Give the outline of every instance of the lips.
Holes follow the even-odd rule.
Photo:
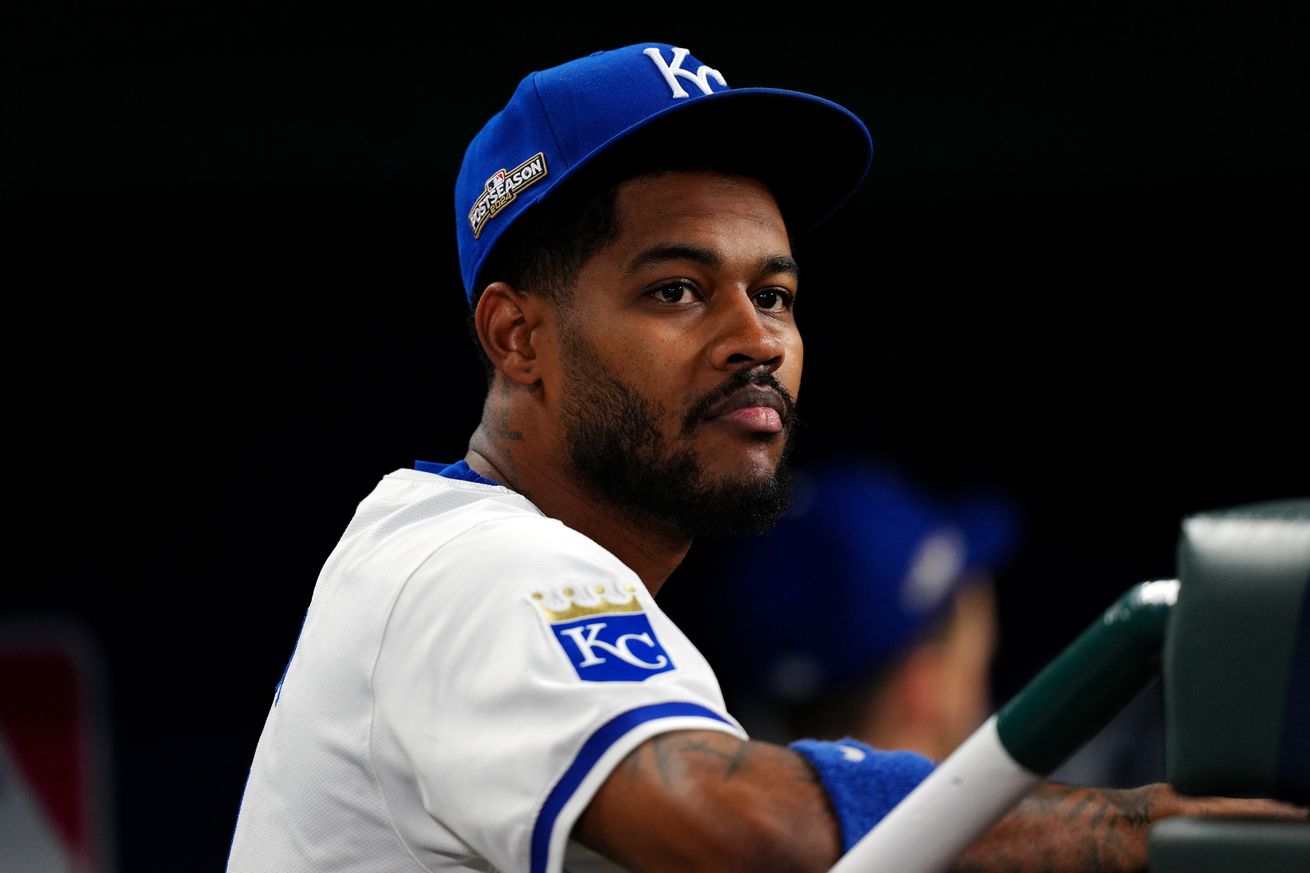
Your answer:
[[[781,432],[788,415],[788,405],[781,393],[772,388],[759,385],[748,385],[735,390],[710,406],[703,415],[703,420],[718,420],[741,426],[749,430],[761,432]]]

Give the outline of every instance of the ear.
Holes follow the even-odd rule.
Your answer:
[[[487,286],[479,299],[474,316],[476,331],[483,350],[497,370],[512,380],[524,384],[532,384],[539,379],[539,350],[536,345],[537,331],[542,322],[543,298],[526,294],[503,282],[494,282]]]

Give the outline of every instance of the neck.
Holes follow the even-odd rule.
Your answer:
[[[528,499],[547,516],[554,518],[588,537],[610,552],[638,575],[649,592],[654,596],[688,552],[693,538],[660,525],[657,520],[638,518],[598,497],[583,485],[566,465],[540,462],[519,434],[498,434],[484,419],[472,437],[465,460],[473,470],[516,491]]]

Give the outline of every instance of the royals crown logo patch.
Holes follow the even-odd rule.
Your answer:
[[[654,675],[672,670],[674,666],[655,634],[637,596],[635,585],[620,586],[614,583],[587,587],[579,585],[564,585],[555,590],[534,592],[530,598],[549,626],[556,640],[580,679],[587,681],[642,681]]]
[[[548,170],[544,153],[539,152],[511,170],[501,169],[491,175],[484,184],[484,189],[475,202],[468,215],[474,238],[479,238],[485,224],[515,200],[519,192],[546,177]]]

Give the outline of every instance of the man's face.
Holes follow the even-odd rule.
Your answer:
[[[687,534],[750,533],[769,527],[785,510],[789,494],[783,461],[794,421],[793,400],[800,386],[802,346],[792,310],[798,279],[783,221],[769,190],[754,180],[701,173],[671,173],[624,182],[618,192],[619,237],[584,264],[559,323],[560,409],[573,465],[589,487],[624,511]]]

